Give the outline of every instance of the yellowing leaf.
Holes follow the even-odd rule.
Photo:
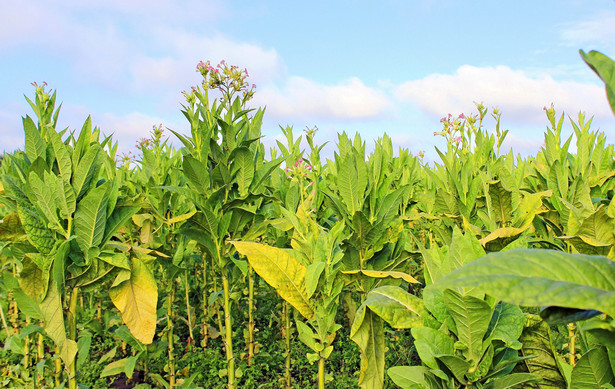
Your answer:
[[[285,251],[281,249],[263,244],[250,242],[231,241],[239,253],[247,257],[250,264],[253,268],[266,282],[277,290],[281,297],[289,303],[299,311],[301,315],[308,319],[312,318],[314,314],[313,308],[308,298],[305,281],[307,268],[303,265],[295,258]]]
[[[351,275],[360,273],[368,277],[375,278],[387,278],[389,277],[397,279],[401,279],[409,283],[421,283],[410,275],[406,273],[398,271],[389,271],[367,270],[351,270],[349,271],[342,271],[342,273]]]
[[[138,258],[131,258],[132,267],[132,271],[123,270],[119,273],[109,292],[112,301],[121,313],[123,320],[135,338],[145,344],[152,343],[155,332],[157,319],[156,312],[156,307],[158,295],[156,283],[149,269]]]

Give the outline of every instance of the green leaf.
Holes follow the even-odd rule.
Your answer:
[[[396,385],[403,389],[431,389],[424,376],[429,373],[429,369],[423,366],[395,366],[387,369],[387,374]]]
[[[523,384],[540,383],[542,378],[538,375],[529,373],[514,373],[505,376],[499,377],[489,380],[487,384],[484,387],[484,389],[507,389],[517,387],[526,387],[524,386],[518,386]]]
[[[499,340],[504,342],[505,346],[517,349],[521,346],[518,340],[522,333],[525,319],[522,310],[516,305],[500,302],[495,308],[489,327],[489,339],[494,340]]]
[[[98,160],[99,154],[101,153],[101,149],[99,145],[95,144],[89,148],[85,154],[79,161],[72,179],[72,184],[74,191],[76,194],[76,200],[79,201],[83,195],[87,192],[97,170]]]
[[[489,254],[453,272],[438,281],[441,287],[476,287],[496,298],[513,304],[529,306],[558,306],[582,309],[595,309],[615,317],[615,262],[605,257],[571,254],[551,250],[531,249],[516,249],[503,252]]]
[[[83,369],[83,365],[89,358],[89,352],[91,344],[92,338],[92,333],[88,331],[80,331],[79,338],[77,344],[78,348],[77,357],[77,370]]]
[[[121,226],[122,226],[134,215],[139,211],[140,207],[139,205],[134,205],[130,203],[125,203],[121,202],[116,205],[111,214],[108,218],[105,223],[104,231],[104,235],[101,241],[101,245],[107,244]]]
[[[96,247],[102,242],[105,231],[105,226],[107,219],[107,183],[104,184],[88,192],[86,196],[79,202],[75,213],[74,230],[76,241],[83,252],[87,253],[90,248]]]
[[[597,51],[591,51],[587,54],[580,49],[580,54],[582,58],[586,63],[600,78],[604,82],[608,101],[614,114],[615,114],[615,63],[612,59]]]
[[[524,330],[519,340],[523,345],[521,351],[524,357],[533,357],[526,360],[525,365],[526,369],[531,373],[535,374],[542,378],[540,385],[541,389],[554,388],[552,389],[566,388],[567,386],[564,376],[560,370],[557,359],[557,353],[554,348],[555,340],[553,338],[548,324],[542,320],[538,316],[532,315],[528,319]]]
[[[152,343],[155,332],[157,319],[156,308],[158,295],[156,282],[147,266],[137,258],[131,258],[132,269],[130,272],[124,270],[120,272],[110,289],[109,294],[113,303],[121,313],[123,319],[133,336],[143,343],[148,344]]]
[[[602,347],[596,347],[584,354],[572,370],[571,383],[571,388],[580,389],[601,389],[603,384],[613,384],[615,378],[609,363],[609,359],[606,348]]]
[[[59,173],[62,180],[69,183],[72,175],[72,163],[71,158],[66,145],[61,139],[60,135],[53,129],[49,129],[48,132],[51,138],[51,143],[55,156],[58,166]]]
[[[250,186],[254,177],[254,171],[255,167],[254,163],[254,159],[250,150],[246,147],[239,147],[232,152],[232,166],[231,171],[235,176],[235,180],[238,184],[239,194],[242,198],[248,195]]]
[[[325,262],[315,262],[307,266],[306,276],[305,281],[308,300],[312,297],[317,288],[319,279],[325,267]]]
[[[382,286],[371,291],[367,296],[363,304],[370,308],[370,310],[395,328],[410,328],[422,325],[422,318],[426,313],[422,300],[415,296],[396,286],[389,285]]]
[[[301,315],[308,319],[312,318],[314,314],[313,308],[308,296],[305,279],[306,279],[307,268],[301,264],[298,260],[285,251],[281,249],[263,244],[250,242],[231,241],[239,253],[247,257],[250,264],[256,272],[260,276],[270,285],[277,290],[281,297],[298,310]]]
[[[342,200],[346,205],[349,214],[352,215],[357,211],[361,210],[363,201],[363,197],[367,184],[367,174],[365,162],[359,159],[355,154],[351,154],[343,160],[339,169],[336,179],[339,192]]]
[[[201,195],[208,193],[210,189],[210,185],[207,166],[202,162],[188,155],[184,155],[183,160],[183,171],[185,175],[189,182],[193,184],[197,190]]]
[[[29,187],[36,201],[35,203],[40,212],[44,215],[48,222],[55,226],[59,225],[59,220],[57,215],[58,207],[55,200],[56,199],[53,192],[54,186],[52,186],[40,179],[36,173],[31,172],[28,178]]]
[[[296,324],[298,335],[299,340],[313,351],[318,351],[316,348],[316,335],[311,328],[300,320],[296,320]]]
[[[46,161],[46,152],[47,146],[45,142],[42,138],[40,133],[32,119],[28,116],[24,117],[26,118],[22,118],[25,135],[25,152],[30,162],[34,162],[39,157]]]
[[[483,341],[489,327],[492,315],[492,309],[486,301],[469,295],[462,295],[452,290],[448,289],[444,291],[444,302],[456,325],[457,335],[459,339],[467,348],[462,350],[462,354],[476,366],[479,363],[484,351]]]
[[[452,338],[444,332],[428,327],[415,327],[411,329],[411,333],[414,339],[414,343],[418,354],[423,363],[430,368],[435,369],[439,368],[436,359],[436,355],[450,355],[454,354],[454,342]]]

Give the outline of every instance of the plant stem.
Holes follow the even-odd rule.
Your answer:
[[[27,371],[29,365],[30,359],[30,351],[31,337],[29,334],[24,340],[24,367]],[[26,317],[26,325],[30,325],[31,321],[30,317]]]
[[[226,269],[223,269],[222,280],[223,283],[224,297],[225,332],[225,345],[227,362],[228,382],[227,389],[235,389],[235,363],[233,354],[232,333],[230,298],[230,291],[228,278]]]
[[[190,303],[189,296],[188,271],[187,273],[187,269],[184,274],[185,276],[185,292],[186,308],[188,325],[189,335],[188,344],[191,346],[194,340],[193,327],[193,322]]]
[[[10,333],[6,320],[2,306],[0,304],[0,315],[2,322],[4,330],[5,329],[8,338],[9,335],[10,337]]]
[[[55,369],[54,376],[55,386],[58,387],[60,386],[60,380],[62,372],[62,362],[60,356],[60,349],[56,345],[55,350],[56,355],[55,364]]]
[[[207,323],[209,315],[208,293],[207,274],[207,256],[203,256],[203,266],[202,289],[202,308],[203,314],[202,333],[203,339],[202,337],[201,346],[206,349],[208,342],[208,323]]]
[[[568,341],[569,349],[569,361],[570,365],[574,367],[576,364],[575,357],[576,343],[575,345],[576,338],[575,331],[576,327],[574,323],[569,323],[567,327],[568,327],[569,335],[569,343]]]
[[[175,388],[176,383],[175,370],[174,357],[173,350],[174,352],[173,317],[173,306],[175,289],[173,280],[170,280],[170,287],[169,294],[167,298],[167,324],[168,354],[169,362],[168,360],[169,376],[169,389]]]
[[[68,339],[72,340],[76,342],[77,338],[76,323],[77,313],[79,298],[79,293],[80,289],[78,287],[74,287],[72,291],[69,303],[68,324],[68,330],[69,334]],[[68,389],[77,389],[76,370],[76,358],[68,366]]]
[[[290,328],[291,322],[289,309],[288,304],[285,300],[283,303],[283,316],[284,320],[283,327],[283,335],[285,339],[285,376],[286,388],[289,389],[291,388],[291,349]]]
[[[319,360],[318,371],[318,385],[319,389],[324,389],[325,387],[325,361],[324,357],[321,356]]]
[[[248,344],[248,366],[252,366],[253,363],[252,360],[254,356],[254,334],[255,324],[253,316],[254,296],[254,277],[253,270],[251,266],[249,266],[248,271],[248,284],[249,288],[248,299],[248,333],[249,337]]]

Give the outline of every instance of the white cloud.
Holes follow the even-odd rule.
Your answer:
[[[560,36],[566,45],[579,47],[578,46],[590,44],[594,45],[598,45],[604,48],[613,48],[613,37],[615,34],[615,12],[604,12],[592,18],[577,22],[565,24],[560,32]],[[597,46],[596,48],[600,50]]]
[[[272,85],[268,85],[257,91],[253,104],[267,107],[267,113],[277,118],[304,118],[309,116],[314,119],[323,118],[347,120],[380,118],[391,109],[391,103],[385,94],[380,90],[366,86],[359,78],[352,78],[337,85],[324,85],[302,77],[294,76],[287,79],[282,90]]]
[[[603,87],[593,84],[588,84],[571,81],[556,81],[551,76],[529,77],[524,71],[514,70],[506,66],[488,67],[478,67],[465,65],[458,68],[454,74],[433,74],[421,79],[406,82],[397,88],[396,95],[400,100],[413,102],[423,111],[436,116],[443,116],[449,113],[453,114],[475,112],[474,102],[484,102],[485,105],[498,107],[502,113],[503,120],[524,124],[545,124],[545,116],[542,108],[553,103],[558,113],[564,111],[570,115],[574,115],[579,111],[585,111],[588,116],[594,115],[598,118],[611,118],[612,114],[608,105]]]

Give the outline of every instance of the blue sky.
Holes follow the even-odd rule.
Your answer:
[[[615,119],[606,102],[603,85],[579,57],[578,50],[597,49],[615,59],[615,0],[577,1],[454,1],[450,0],[362,1],[313,1],[307,2],[215,0],[139,0],[43,1],[25,0],[4,3],[0,15],[0,131],[2,148],[7,151],[23,147],[22,115],[31,114],[23,96],[33,94],[32,82],[47,82],[63,103],[59,126],[79,129],[88,114],[105,133],[114,132],[123,153],[131,150],[137,139],[147,136],[156,123],[187,134],[188,126],[180,112],[181,92],[200,82],[195,67],[200,60],[211,60],[214,65],[223,59],[250,72],[250,82],[258,85],[253,104],[267,107],[263,129],[266,144],[271,145],[282,136],[278,126],[293,125],[297,134],[307,126],[319,128],[318,141],[335,141],[337,132],[360,133],[369,145],[386,131],[397,145],[434,157],[433,148],[443,142],[432,133],[441,129],[439,119],[447,114],[475,113],[473,101],[481,101],[502,111],[502,127],[511,130],[506,144],[517,153],[532,154],[539,150],[547,122],[542,108],[554,103],[556,110],[575,117],[580,109],[595,118],[592,128],[604,131],[611,143],[615,143]],[[492,130],[492,122],[486,121],[487,130]]]

